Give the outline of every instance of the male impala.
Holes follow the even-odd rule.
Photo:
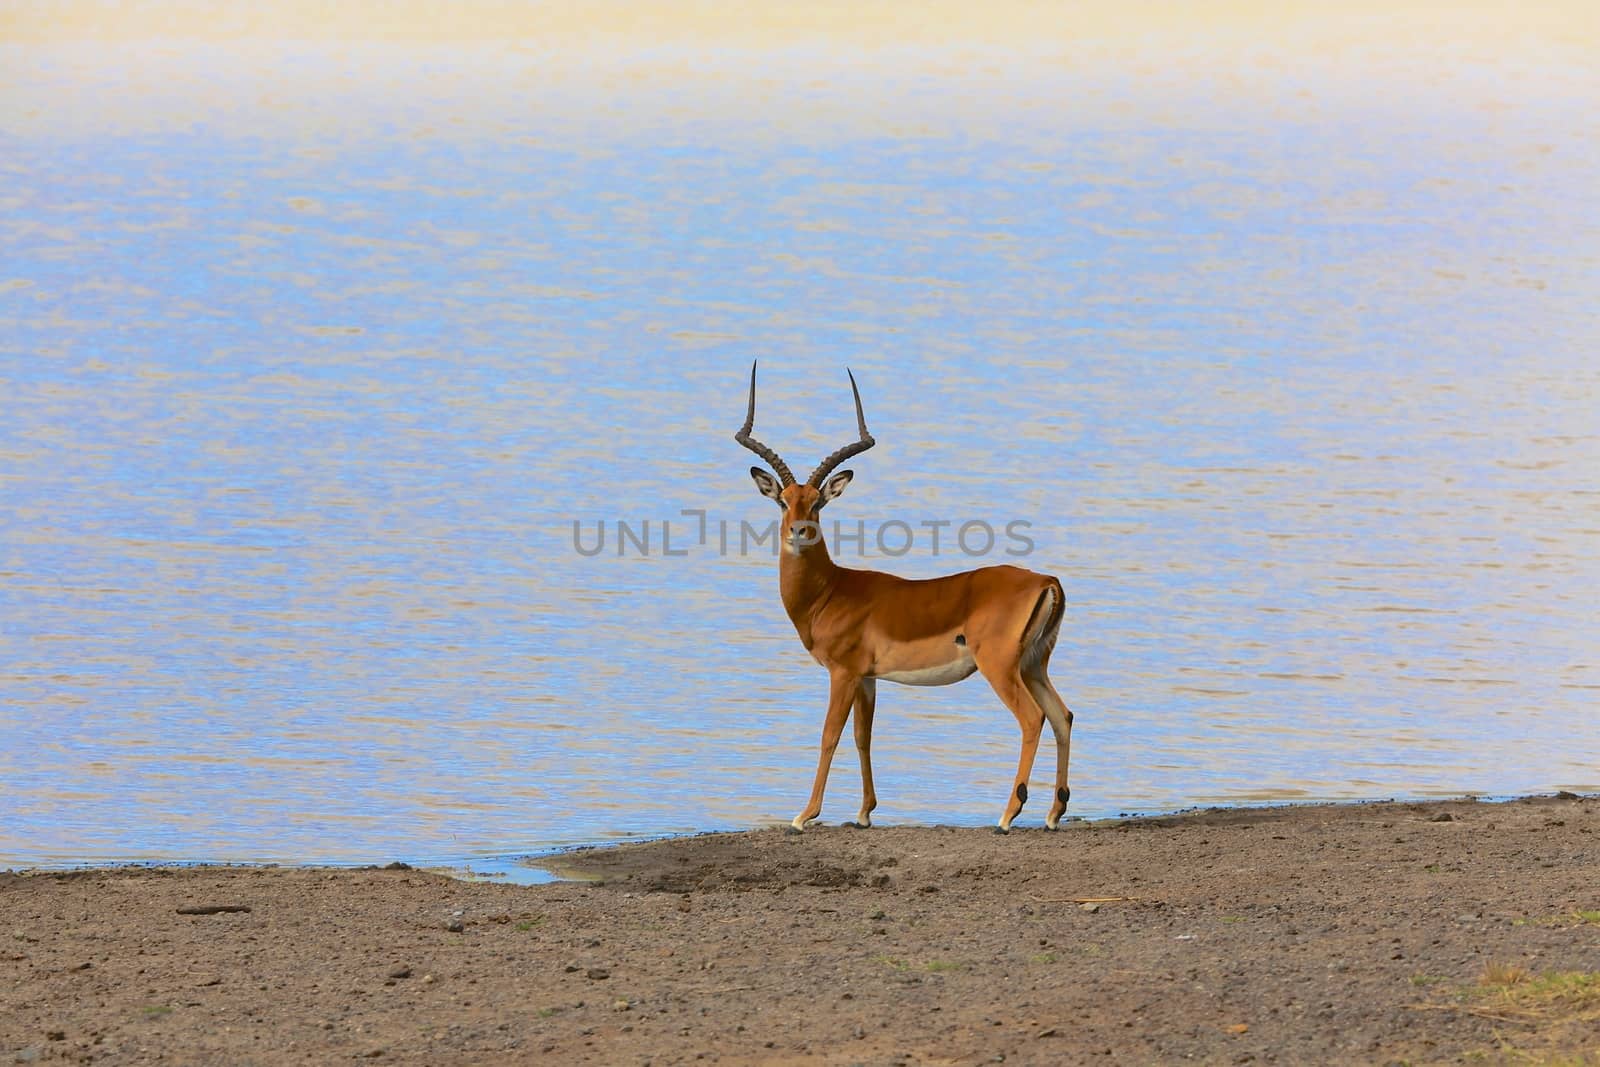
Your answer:
[[[850,378],[859,426],[859,440],[830,454],[801,485],[777,453],[751,436],[755,411],[755,367],[753,363],[747,420],[734,438],[768,463],[777,477],[757,466],[750,469],[759,491],[783,508],[779,576],[782,602],[804,646],[830,674],[830,696],[810,800],[791,824],[796,833],[819,817],[831,760],[853,705],[864,797],[855,825],[865,828],[876,805],[869,752],[878,679],[910,685],[946,685],[980,671],[1018,720],[1023,738],[1015,782],[996,829],[1007,833],[1027,798],[1027,784],[1044,721],[1048,718],[1055,737],[1057,757],[1055,793],[1045,825],[1056,830],[1069,799],[1068,770],[1072,716],[1045,673],[1064,612],[1064,597],[1058,579],[1009,565],[991,566],[933,579],[909,580],[885,573],[844,568],[831,561],[819,524],[820,508],[840,496],[854,475],[850,470],[832,473],[842,461],[873,447],[852,373]]]

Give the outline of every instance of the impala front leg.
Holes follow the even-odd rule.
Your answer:
[[[876,679],[868,677],[860,681],[854,704],[854,735],[859,759],[862,781],[862,804],[854,827],[863,829],[870,826],[870,816],[877,804],[871,769],[870,754],[871,734],[875,709]]]
[[[861,681],[858,676],[844,671],[833,671],[830,675],[830,691],[829,704],[821,739],[818,765],[810,798],[802,812],[791,823],[792,832],[800,832],[820,815],[826,782],[835,750]]]

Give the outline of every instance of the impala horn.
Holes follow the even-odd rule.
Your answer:
[[[854,397],[860,440],[839,449],[823,460],[808,478],[807,484],[815,488],[820,488],[822,483],[841,462],[873,447],[875,440],[868,431],[865,421],[858,389],[852,373],[847,369]]]
[[[756,361],[752,361],[752,368],[748,412],[744,426],[733,436],[736,441],[762,458],[780,478],[784,487],[794,484],[796,480],[788,467],[776,452],[751,436],[755,414]]]

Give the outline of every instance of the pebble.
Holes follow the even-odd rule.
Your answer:
[[[592,980],[603,980],[610,978],[610,973],[608,969],[600,967],[591,967],[586,970],[586,977]]]
[[[388,973],[387,977],[393,979],[403,979],[411,977],[413,972],[411,967],[403,965],[392,967]]]
[[[1437,823],[1454,822],[1455,818],[1450,812],[1441,812],[1431,817],[1429,821]]]
[[[1090,913],[1094,913],[1100,910],[1101,905],[1097,902],[1088,902],[1080,905],[1080,910]]]

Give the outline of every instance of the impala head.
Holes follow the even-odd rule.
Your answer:
[[[854,475],[848,470],[832,473],[841,462],[872,447],[876,442],[867,431],[858,390],[852,374],[848,371],[858,419],[859,440],[836,450],[818,465],[804,483],[797,482],[788,467],[776,452],[751,436],[755,411],[755,380],[756,366],[753,361],[747,419],[734,439],[767,462],[777,476],[755,465],[749,471],[760,493],[778,504],[785,512],[782,520],[783,542],[786,551],[798,555],[802,549],[821,542],[818,520],[821,507],[842,494]]]

